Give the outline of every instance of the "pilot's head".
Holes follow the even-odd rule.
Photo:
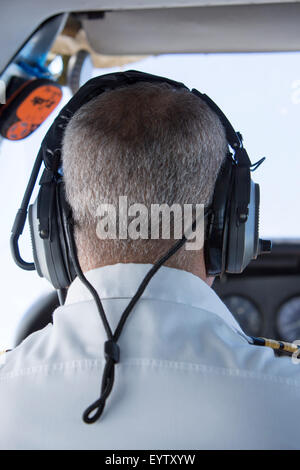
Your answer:
[[[175,89],[167,84],[139,83],[103,93],[80,108],[69,122],[65,132],[63,144],[63,168],[67,197],[72,209],[75,223],[75,235],[79,261],[84,272],[101,266],[119,263],[153,263],[174,244],[176,219],[180,218],[180,227],[184,215],[183,204],[210,204],[217,175],[227,151],[227,144],[224,129],[218,118],[203,101],[184,89]],[[183,246],[165,265],[192,272],[210,284],[211,279],[206,276],[203,250],[187,250]],[[153,239],[151,228],[154,204],[180,205],[182,213],[172,211],[170,236],[159,233],[159,239]],[[136,203],[144,206],[133,206],[140,211],[135,213],[134,231],[131,226],[131,236],[124,237],[123,219],[118,218],[120,205],[126,203],[128,208]],[[110,232],[105,240],[103,234],[103,220],[107,222],[105,230]],[[128,218],[128,225],[133,219],[131,211]],[[138,240],[133,234],[138,232],[142,235]],[[114,223],[113,205],[117,218]],[[148,225],[143,224],[146,218]]]

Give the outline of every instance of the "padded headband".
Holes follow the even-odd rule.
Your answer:
[[[182,88],[190,91],[184,84],[166,78],[148,74],[141,72],[132,70],[132,71],[113,73],[94,78],[90,80],[84,85],[79,90],[62,109],[45,136],[42,142],[40,150],[41,155],[46,167],[51,170],[56,170],[57,165],[57,161],[55,157],[61,149],[64,132],[65,128],[72,117],[83,105],[106,91],[113,90],[120,87],[142,82],[161,83],[166,83],[175,88]]]
[[[142,82],[159,83],[166,83],[175,88],[189,90],[184,84],[167,78],[153,75],[133,70],[128,71],[113,73],[94,78],[88,81],[71,99],[62,109],[54,121],[43,140],[41,146],[39,153],[47,169],[56,171],[60,163],[60,155],[64,131],[69,121],[76,112],[86,103],[103,93],[107,91],[116,89],[120,87]],[[201,93],[195,89],[190,92],[202,99],[208,106],[219,118],[225,129],[227,141],[234,152],[235,161],[241,166],[250,167],[251,162],[243,146],[240,134],[236,133],[232,125],[218,106],[205,94]]]

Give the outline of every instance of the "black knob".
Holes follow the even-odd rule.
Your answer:
[[[272,244],[271,240],[267,240],[259,239],[259,254],[261,254],[270,253],[272,249]]]

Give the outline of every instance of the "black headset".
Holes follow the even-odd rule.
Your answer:
[[[119,361],[119,352],[117,341],[127,317],[135,304],[142,294],[151,278],[161,265],[185,243],[185,235],[156,263],[143,280],[137,292],[123,313],[119,324],[114,334],[110,329],[99,297],[82,273],[77,259],[73,231],[72,211],[65,196],[61,156],[62,142],[65,128],[74,114],[81,106],[101,94],[117,88],[141,82],[166,83],[175,88],[189,90],[184,84],[166,78],[135,71],[128,71],[108,74],[91,79],[74,95],[57,116],[43,140],[26,189],[21,206],[16,216],[11,235],[11,246],[14,259],[18,266],[27,270],[36,270],[40,276],[46,278],[60,293],[60,300],[63,304],[63,294],[77,275],[91,292],[97,304],[108,338],[105,344],[105,355],[106,361],[101,390],[101,397],[85,411],[83,419],[88,423],[94,422],[102,413],[106,399],[110,393],[114,378],[114,364]],[[224,114],[208,96],[192,88],[191,93],[203,100],[219,118],[224,127],[228,144],[228,151],[217,178],[211,206],[204,211],[207,219],[204,250],[207,274],[217,276],[226,273],[241,273],[251,261],[260,254],[271,250],[271,242],[259,239],[259,185],[254,183],[251,178],[251,172],[261,164],[264,158],[252,165],[244,146],[241,134],[236,132]],[[26,221],[28,206],[34,263],[24,262],[20,255],[18,242]],[[45,167],[40,180],[40,189],[37,198],[33,204],[29,206],[30,200],[42,163]],[[90,418],[90,413],[96,410],[95,414]]]

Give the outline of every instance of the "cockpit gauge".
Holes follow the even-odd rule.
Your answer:
[[[252,301],[245,297],[240,295],[230,295],[223,298],[222,299],[225,304],[229,310],[233,315],[245,333],[252,336],[257,336],[261,334],[262,326],[262,317],[260,311]]]
[[[277,313],[277,327],[279,338],[286,341],[291,342],[295,340],[300,340],[300,296],[295,296],[284,302],[279,309]]]

